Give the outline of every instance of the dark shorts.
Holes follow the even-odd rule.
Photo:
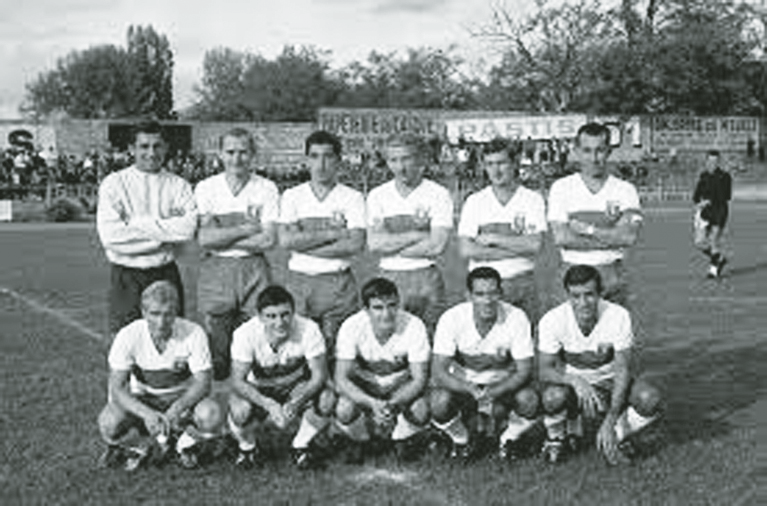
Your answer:
[[[701,218],[708,222],[708,226],[717,226],[723,229],[726,224],[728,217],[729,206],[726,204],[711,204],[705,207],[701,212]]]
[[[134,321],[141,318],[141,294],[148,286],[157,281],[163,280],[171,282],[178,291],[179,302],[178,315],[184,316],[184,292],[180,274],[176,262],[171,262],[162,266],[143,269],[123,266],[118,264],[111,264],[109,298],[109,329],[112,336],[125,326]]]

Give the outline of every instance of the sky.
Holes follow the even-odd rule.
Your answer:
[[[176,109],[184,108],[194,102],[193,85],[201,80],[203,58],[206,50],[221,47],[250,51],[271,58],[280,53],[285,44],[308,45],[331,51],[331,66],[339,67],[355,60],[364,60],[371,51],[387,52],[426,46],[443,48],[457,43],[461,55],[474,62],[491,59],[494,52],[488,42],[472,37],[471,32],[488,23],[494,5],[503,5],[514,12],[520,12],[531,3],[520,0],[191,0],[183,1],[137,0],[0,0],[3,15],[0,21],[0,119],[18,118],[18,107],[24,96],[26,83],[31,82],[41,73],[54,68],[58,59],[73,51],[103,44],[125,45],[125,34],[130,25],[150,25],[168,37],[174,52],[174,93]]]

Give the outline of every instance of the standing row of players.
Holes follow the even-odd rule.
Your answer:
[[[453,226],[453,203],[447,189],[423,177],[427,156],[422,138],[399,134],[388,140],[386,155],[395,178],[370,192],[366,203],[361,193],[336,181],[342,146],[334,135],[319,130],[306,139],[305,148],[312,180],[285,191],[281,199],[273,182],[253,174],[249,168],[256,146],[246,130],[232,130],[222,137],[220,145],[224,172],[200,183],[193,192],[185,181],[162,170],[165,147],[160,124],[138,124],[133,145],[136,165],[106,177],[100,189],[97,219],[99,234],[111,264],[110,327],[113,334],[141,316],[141,293],[156,280],[169,280],[179,293],[178,314],[183,314],[183,290],[175,258],[176,247],[197,235],[203,253],[198,280],[198,304],[209,339],[217,379],[229,377],[231,335],[235,328],[257,313],[257,294],[272,282],[271,269],[263,253],[278,244],[291,252],[286,283],[296,300],[296,312],[317,321],[332,357],[339,324],[361,308],[357,286],[349,265],[365,248],[380,256],[379,274],[395,283],[404,308],[424,321],[430,336],[443,309],[445,287],[436,261],[446,248]],[[608,174],[606,166],[609,132],[602,124],[587,124],[579,130],[574,153],[582,171],[555,182],[549,194],[548,223],[544,198],[518,184],[515,155],[502,140],[489,143],[482,158],[492,185],[466,199],[458,226],[459,249],[472,269],[485,265],[499,271],[504,299],[524,309],[529,319],[537,322],[540,302],[533,273],[543,234],[550,228],[563,257],[558,279],[572,264],[592,264],[600,274],[606,298],[625,305],[628,297],[622,260],[624,248],[635,243],[642,219],[636,188]],[[550,297],[556,304],[566,299],[562,284],[557,282]]]
[[[364,308],[343,321],[338,334],[333,380],[329,380],[330,351],[317,323],[296,313],[294,297],[281,285],[270,285],[257,296],[257,315],[236,329],[231,347],[232,374],[226,427],[239,444],[235,464],[244,469],[260,464],[259,437],[263,446],[267,428],[293,432],[292,457],[301,470],[318,464],[314,438],[328,428],[346,439],[347,462],[361,464],[371,439],[392,440],[400,460],[416,459],[424,452],[428,428],[433,425],[450,441],[449,458],[465,462],[472,458],[480,442],[492,443],[503,460],[513,460],[535,448],[535,440],[527,436],[541,419],[547,433],[542,452],[549,461],[558,462],[582,446],[586,424],[597,422],[596,445],[609,463],[627,462],[646,449],[641,439],[660,417],[661,398],[657,388],[631,374],[633,335],[629,311],[601,298],[602,280],[596,268],[579,264],[568,269],[563,282],[569,300],[547,312],[538,325],[538,379],[534,381],[535,354],[530,322],[523,310],[501,300],[501,276],[489,266],[472,269],[466,280],[468,300],[447,310],[440,318],[431,347],[424,322],[401,308],[397,285],[382,277],[365,282],[361,292]],[[173,455],[186,468],[196,468],[202,458],[216,455],[210,442],[222,437],[224,411],[211,396],[212,363],[205,333],[201,326],[175,315],[179,296],[170,281],[156,281],[142,293],[142,317],[119,331],[109,353],[109,401],[98,419],[102,436],[109,446],[101,461],[104,466],[124,465],[130,471],[149,459],[160,462]]]

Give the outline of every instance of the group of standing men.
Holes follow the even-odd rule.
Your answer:
[[[446,248],[453,228],[453,201],[447,189],[423,176],[428,159],[425,141],[409,134],[391,136],[387,144],[387,164],[395,177],[364,195],[336,181],[341,159],[341,140],[324,130],[312,133],[304,144],[312,179],[280,194],[274,183],[250,171],[255,142],[247,130],[233,129],[219,140],[224,171],[199,183],[194,190],[185,180],[162,170],[165,146],[159,123],[137,125],[133,144],[135,165],[108,176],[100,187],[97,221],[99,234],[111,264],[110,327],[114,340],[110,354],[109,401],[98,421],[108,448],[101,462],[133,469],[153,453],[164,455],[173,446],[183,466],[195,467],[202,446],[226,425],[238,443],[237,465],[248,467],[259,461],[256,428],[264,422],[282,429],[299,424],[293,442],[294,461],[301,467],[312,466],[311,440],[335,418],[335,428],[350,440],[350,460],[359,461],[372,434],[393,438],[401,455],[412,455],[415,439],[430,422],[449,436],[452,457],[464,459],[472,455],[472,432],[498,437],[499,453],[508,458],[518,453],[521,437],[542,414],[548,436],[543,450],[552,462],[573,451],[584,434],[581,415],[605,414],[596,442],[611,463],[631,455],[627,436],[658,418],[659,392],[645,381],[633,381],[629,365],[633,338],[622,252],[635,242],[643,219],[635,187],[607,173],[609,131],[600,124],[587,124],[578,131],[575,154],[582,171],[554,182],[547,207],[542,196],[518,184],[517,156],[502,139],[488,144],[482,159],[492,185],[466,198],[457,231],[461,255],[469,260],[468,300],[445,311],[445,284],[437,261]],[[175,258],[176,248],[196,235],[202,252],[197,295],[203,326],[184,319],[183,287]],[[540,301],[534,270],[543,235],[550,228],[563,260],[549,300]],[[350,263],[366,249],[379,257],[379,274],[358,288]],[[284,286],[274,284],[265,252],[277,245],[291,252]],[[213,377],[231,380],[227,417],[209,396]],[[534,380],[534,324],[538,323],[538,382]],[[552,308],[539,322],[541,302]]]

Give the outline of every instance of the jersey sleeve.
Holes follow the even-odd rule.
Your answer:
[[[562,343],[559,336],[559,323],[557,320],[557,313],[553,311],[550,311],[542,318],[539,324],[539,339],[538,348],[541,353],[552,354],[558,353],[562,348]]]
[[[539,233],[547,231],[546,208],[545,199],[537,192],[531,192],[530,206],[526,220],[531,233]]]
[[[438,191],[435,191],[434,201],[430,208],[431,222],[431,226],[436,227],[448,228],[453,229],[453,203],[449,191],[436,183]]]
[[[367,226],[370,227],[376,226],[382,222],[385,216],[385,214],[379,198],[380,192],[379,187],[371,191],[366,202],[366,214]]]
[[[203,180],[197,184],[194,190],[194,195],[199,214],[202,215],[213,213],[213,208],[210,196],[209,184],[207,184],[207,180]]]
[[[429,361],[431,352],[426,327],[422,320],[416,316],[412,316],[412,320],[408,326],[409,335],[408,340],[410,346],[408,352],[408,359],[409,363],[420,363]]]
[[[637,190],[633,184],[625,182],[625,188],[623,198],[623,209],[630,213],[632,222],[642,221],[643,217],[642,218],[641,204]]]
[[[264,199],[264,203],[261,216],[262,223],[276,223],[279,219],[279,191],[275,183],[265,179],[264,189],[265,193]]]
[[[129,371],[135,363],[135,358],[131,344],[133,334],[128,331],[126,327],[119,331],[115,337],[108,356],[108,363],[111,370],[120,371]]]
[[[562,178],[554,182],[551,187],[549,194],[548,207],[548,222],[560,222],[567,223],[569,218],[566,206],[566,189]]]
[[[361,193],[354,190],[348,201],[346,211],[345,209],[345,214],[348,229],[365,229],[367,224],[365,216],[366,214],[366,208],[364,198]]]
[[[524,312],[520,310],[515,317],[514,322],[515,327],[512,331],[511,335],[513,336],[510,349],[511,349],[512,357],[516,360],[522,360],[534,357],[534,350],[532,338],[531,326],[529,320]]]
[[[441,316],[436,327],[434,338],[434,344],[433,353],[437,355],[450,356],[450,357],[454,356],[457,350],[457,345],[455,337],[455,323],[451,315],[448,311]]]
[[[462,207],[457,232],[458,236],[473,238],[477,237],[479,228],[479,224],[476,193],[468,197]]]
[[[616,319],[615,330],[615,340],[613,344],[616,351],[626,350],[633,346],[634,339],[631,318],[629,312],[622,307],[618,307],[619,311]]]
[[[317,324],[311,320],[307,320],[303,330],[302,343],[304,350],[304,355],[307,360],[315,358],[325,354],[326,352],[326,346],[324,338]]]
[[[212,368],[212,360],[208,344],[208,339],[203,329],[196,324],[190,336],[190,348],[189,369],[194,374],[203,371],[208,370]]]
[[[361,331],[355,328],[354,319],[350,318],[343,322],[337,334],[336,347],[336,359],[341,360],[354,360],[357,355],[355,336],[361,336]]]
[[[251,346],[249,337],[253,330],[253,326],[250,321],[244,323],[235,330],[233,334],[231,348],[231,356],[232,360],[250,364],[254,361],[255,353]]]
[[[288,189],[283,194],[280,203],[280,208],[278,222],[281,224],[290,224],[298,222],[297,205],[295,194],[295,189]]]

